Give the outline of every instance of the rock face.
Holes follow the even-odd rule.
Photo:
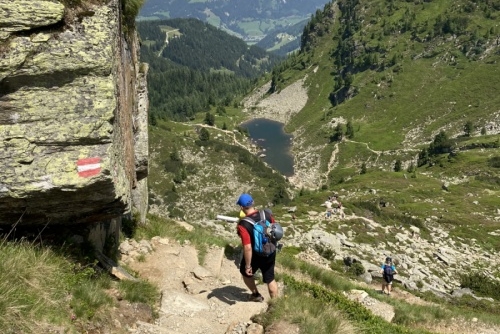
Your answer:
[[[143,218],[147,207],[148,138],[147,133],[148,105],[146,85],[147,66],[138,62],[138,39],[132,29],[122,30],[120,0],[112,0],[104,4],[82,2],[78,8],[66,8],[62,3],[40,0],[0,1],[0,106],[0,159],[2,167],[0,182],[0,224],[63,224],[101,222],[116,218],[135,207]]]

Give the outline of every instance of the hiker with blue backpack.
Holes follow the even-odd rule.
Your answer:
[[[392,288],[392,284],[394,277],[395,274],[397,274],[397,271],[394,264],[393,265],[392,259],[391,257],[387,257],[385,262],[381,267],[381,272],[383,276],[384,281],[382,284],[382,293],[385,294],[390,295],[391,293]],[[387,288],[387,293],[386,291]]]
[[[245,193],[241,195],[236,203],[246,215],[238,221],[237,230],[242,242],[243,250],[243,257],[240,264],[240,270],[245,284],[251,291],[250,301],[262,302],[264,300],[263,296],[259,293],[253,276],[256,271],[260,269],[262,274],[263,280],[267,285],[270,297],[274,298],[278,296],[278,288],[274,274],[276,256],[277,242],[283,235],[283,231],[280,225],[276,223],[270,209],[258,210],[254,207],[253,197]]]

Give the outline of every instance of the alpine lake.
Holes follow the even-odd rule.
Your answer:
[[[294,175],[294,170],[293,166],[294,162],[291,150],[292,140],[293,136],[285,133],[284,128],[284,124],[279,122],[262,118],[258,118],[241,124],[242,127],[248,130],[251,139],[261,150],[259,155],[268,165],[282,174],[288,177]]]

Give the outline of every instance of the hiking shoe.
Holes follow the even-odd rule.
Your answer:
[[[250,295],[249,300],[253,302],[262,302],[264,301],[264,297],[259,293],[255,293],[254,295],[254,293]]]

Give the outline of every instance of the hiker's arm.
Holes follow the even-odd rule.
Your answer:
[[[250,266],[251,266],[252,254],[252,248],[251,244],[247,244],[243,246],[244,257],[245,261],[245,266],[246,268]]]

